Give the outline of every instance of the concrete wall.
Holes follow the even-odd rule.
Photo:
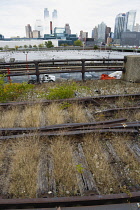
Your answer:
[[[125,72],[122,75],[122,79],[126,81],[136,82],[140,82],[140,55],[132,55],[128,56],[125,56],[125,60],[126,59],[124,63]]]

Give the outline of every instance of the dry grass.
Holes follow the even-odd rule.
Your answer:
[[[20,126],[23,127],[37,127],[41,126],[42,112],[42,106],[40,105],[37,105],[33,106],[26,106],[24,110],[22,111],[20,121]]]
[[[140,121],[140,111],[136,111],[138,112],[134,113],[133,118],[138,121]]]
[[[116,151],[117,155],[121,158],[122,162],[125,164],[124,169],[126,174],[131,181],[132,179],[135,183],[136,184],[140,185],[140,164],[135,157],[133,153],[131,153],[127,146],[127,142],[129,142],[130,138],[122,136],[114,136],[114,138],[112,138],[111,142]]]
[[[60,108],[59,104],[54,103],[48,106],[44,109],[44,115],[46,123],[46,124],[51,125],[58,124],[62,124],[66,122],[67,121],[67,117],[65,115],[65,111]]]
[[[20,118],[19,113],[20,113],[18,108],[12,108],[11,110],[3,111],[0,112],[0,120],[1,118],[0,122],[0,126],[1,128],[16,127],[18,123]]]
[[[53,141],[51,146],[52,152],[52,156],[54,163],[54,174],[56,183],[57,191],[57,192],[59,196],[74,195],[77,193],[78,187],[76,177],[76,169],[73,163],[72,158],[72,146],[69,140],[63,137],[58,137]]]
[[[113,172],[104,152],[103,153],[103,148],[101,143],[100,140],[100,135],[86,135],[83,139],[83,147],[86,159],[89,166],[89,168],[93,175],[100,192],[102,193],[100,194],[106,194],[115,193],[119,191],[118,185],[119,186],[118,182],[114,176]]]
[[[37,168],[40,151],[38,140],[35,136],[31,139],[24,139],[20,140],[16,143],[17,144],[13,143],[14,154],[12,160],[12,164],[10,174],[10,181],[9,192],[13,197],[20,198],[32,198],[36,196],[36,188],[37,172]]]
[[[70,118],[72,122],[77,123],[88,122],[88,118],[87,118],[85,109],[80,105],[74,104],[72,104],[69,108],[68,110]]]

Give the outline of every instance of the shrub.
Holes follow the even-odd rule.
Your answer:
[[[0,77],[0,102],[12,101],[17,99],[21,94],[24,94],[30,90],[34,87],[34,85],[25,83],[15,83],[5,84],[4,79],[4,77]]]
[[[75,91],[77,88],[76,83],[71,83],[73,84],[66,84],[59,86],[58,86],[55,88],[51,88],[50,87],[49,92],[47,96],[47,99],[62,99],[71,98],[75,96]]]

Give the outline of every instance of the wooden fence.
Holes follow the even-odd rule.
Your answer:
[[[9,79],[12,75],[13,76],[36,75],[36,80],[38,84],[40,82],[39,75],[44,74],[51,74],[70,73],[81,73],[83,82],[85,79],[85,73],[88,72],[102,72],[109,71],[111,72],[116,71],[120,71],[124,72],[125,70],[123,66],[124,60],[125,59],[69,59],[57,60],[51,59],[53,60],[37,60],[25,62],[4,63],[0,63],[0,73],[1,75],[5,74]]]

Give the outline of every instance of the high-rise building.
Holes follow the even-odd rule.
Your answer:
[[[88,32],[85,32],[81,30],[80,33],[80,39],[81,41],[85,41],[86,39],[87,37],[88,39]]]
[[[43,37],[43,28],[42,21],[39,19],[37,19],[35,23],[35,30],[39,31],[40,32],[40,36]]]
[[[96,25],[94,29],[93,27],[92,34],[92,39],[93,37],[96,42],[98,39],[98,27]]]
[[[48,8],[44,8],[44,19],[48,18],[49,17],[49,13]]]
[[[51,17],[50,17],[48,8],[44,8],[44,16],[43,29],[43,33],[45,34],[49,34],[50,32],[50,23]]]
[[[106,25],[103,21],[102,23],[98,25],[98,38],[99,42],[105,42],[106,26]]]
[[[65,24],[65,30],[66,34],[71,34],[71,30],[69,24],[67,24],[69,23]]]
[[[57,21],[57,16],[58,18],[57,14],[57,10],[54,9],[52,13],[52,29],[54,33],[54,28],[58,26]]]
[[[125,13],[121,13],[117,15],[115,20],[114,35],[114,39],[121,39],[121,35],[124,30],[125,18]]]
[[[125,16],[124,31],[125,32],[132,32],[134,28],[136,14],[136,10],[131,10],[127,12]]]
[[[107,43],[107,38],[110,37],[111,29],[110,27],[106,27],[105,38],[105,43]]]
[[[27,26],[25,26],[26,36],[26,38],[33,38],[32,32],[32,28],[31,28],[30,24],[27,24]]]
[[[54,9],[52,13],[52,18],[57,18],[57,10]]]

